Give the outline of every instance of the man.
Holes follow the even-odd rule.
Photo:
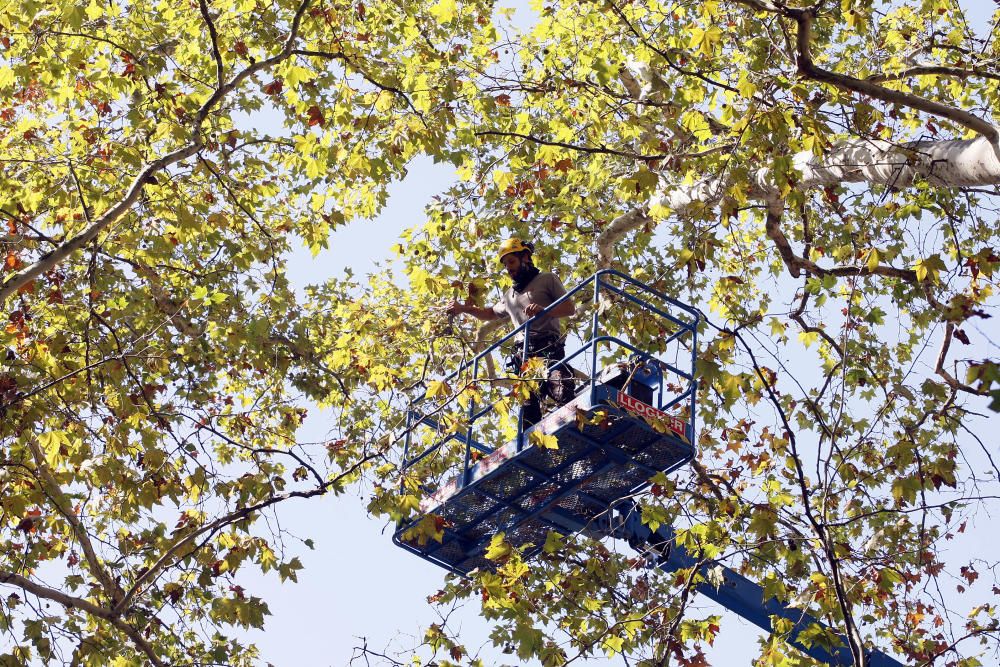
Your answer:
[[[567,293],[564,286],[554,274],[541,271],[532,264],[533,245],[512,237],[501,244],[498,251],[500,261],[513,281],[513,285],[505,291],[501,299],[491,307],[484,308],[454,301],[446,308],[449,315],[468,313],[481,320],[493,320],[507,315],[517,328]],[[522,406],[523,427],[527,427],[541,420],[540,400],[544,396],[550,396],[560,405],[567,403],[574,396],[574,383],[571,369],[566,364],[558,363],[565,355],[564,340],[558,320],[575,314],[575,307],[570,298],[529,325],[526,357],[546,359],[547,378],[538,392],[532,392],[530,399]],[[507,360],[513,372],[520,373],[525,361],[522,357],[523,339],[519,339],[515,352]]]

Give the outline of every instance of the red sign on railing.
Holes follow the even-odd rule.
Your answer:
[[[617,397],[617,401],[620,406],[629,412],[645,419],[660,422],[687,442],[686,427],[685,421],[677,417],[669,415],[645,403],[626,393],[619,390]]]

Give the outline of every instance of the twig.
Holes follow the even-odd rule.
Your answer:
[[[207,0],[199,0],[199,9],[204,20],[207,25],[210,36],[213,57],[215,61],[216,65],[217,85],[221,88],[224,83],[224,65],[219,47],[219,36],[215,25],[208,9]]]

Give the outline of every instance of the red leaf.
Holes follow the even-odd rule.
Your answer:
[[[307,112],[309,117],[308,124],[310,127],[318,125],[322,128],[326,122],[322,112],[318,106],[312,105]]]
[[[270,95],[274,95],[278,94],[282,91],[283,87],[283,81],[280,79],[276,79],[271,82],[263,86],[262,90],[265,94]]]

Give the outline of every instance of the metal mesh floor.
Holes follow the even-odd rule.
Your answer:
[[[657,432],[642,419],[624,411],[614,403],[597,402],[592,408],[571,404],[565,407],[575,412],[582,409],[590,416],[599,409],[608,413],[600,425],[589,424],[580,429],[575,419],[556,419],[546,431],[558,439],[556,450],[526,445],[519,453],[514,442],[501,448],[502,463],[470,469],[469,483],[398,528],[393,538],[397,544],[452,571],[465,573],[473,569],[493,566],[483,555],[493,535],[504,531],[507,541],[532,554],[541,548],[550,529],[565,535],[583,529],[606,511],[612,502],[642,489],[656,472],[673,470],[693,458],[693,446],[675,432]],[[406,536],[427,515],[439,517],[445,533],[441,541]],[[537,427],[545,428],[548,418]]]

